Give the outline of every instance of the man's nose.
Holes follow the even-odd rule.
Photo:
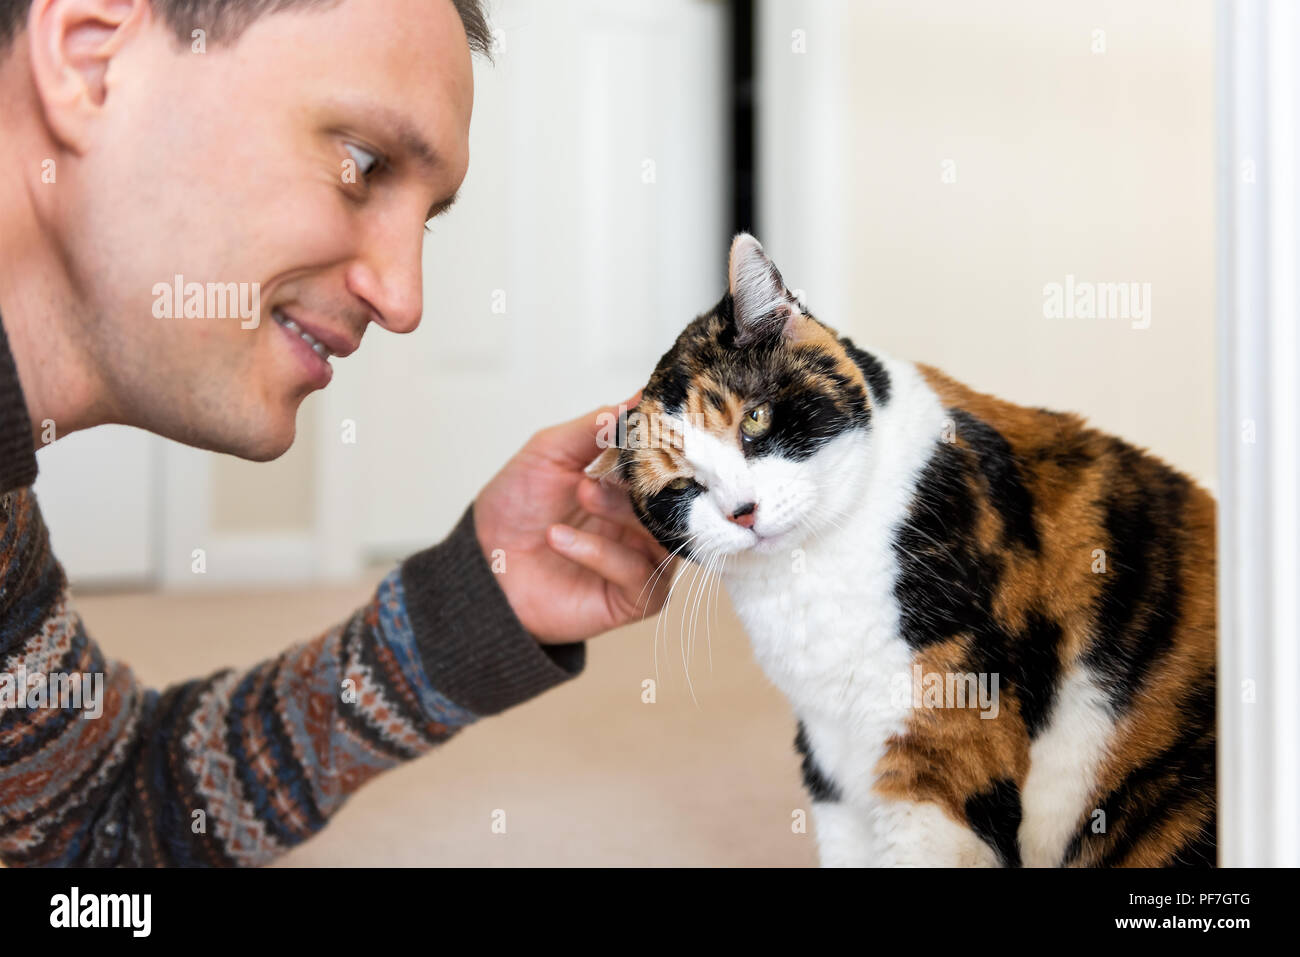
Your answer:
[[[756,518],[756,502],[749,502],[736,509],[728,516],[728,520],[744,528],[752,528]]]
[[[350,291],[373,307],[374,321],[388,330],[399,333],[411,332],[419,325],[423,308],[422,271],[422,244],[401,243],[395,239],[385,249],[382,243],[374,254],[365,260],[352,263],[348,277]]]

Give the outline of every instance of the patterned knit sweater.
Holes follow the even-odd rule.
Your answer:
[[[446,541],[409,558],[384,579],[370,602],[321,636],[241,673],[229,670],[159,690],[144,689],[124,663],[106,660],[74,610],[63,569],[54,558],[31,484],[37,475],[31,425],[6,336],[0,323],[0,861],[12,865],[260,865],[318,832],[352,793],[377,774],[428,751],[479,717],[499,712],[581,672],[586,645],[542,646],[520,626],[478,545],[470,506]],[[93,706],[71,693],[70,675],[102,675],[102,697]]]

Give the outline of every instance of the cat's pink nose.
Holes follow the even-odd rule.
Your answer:
[[[751,502],[738,508],[729,516],[729,520],[742,527],[751,529],[754,524],[756,516],[756,503]]]

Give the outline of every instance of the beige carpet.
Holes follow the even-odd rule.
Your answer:
[[[690,670],[695,701],[687,688],[682,667],[680,598],[660,622],[657,702],[642,703],[642,681],[655,677],[651,621],[590,641],[587,671],[579,678],[509,712],[472,726],[437,751],[372,781],[349,801],[322,833],[280,860],[285,865],[312,866],[587,866],[684,866],[811,865],[816,859],[813,836],[792,829],[792,812],[807,807],[792,746],[793,720],[784,698],[766,682],[724,596],[720,595],[711,633],[712,671],[702,621]],[[128,594],[78,595],[75,600],[90,632],[110,656],[127,660],[142,680],[156,687],[228,666],[246,666],[326,629],[364,601],[378,576],[349,588],[186,595]],[[494,834],[491,822],[495,811],[505,811],[506,834]]]

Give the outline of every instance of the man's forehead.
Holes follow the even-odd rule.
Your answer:
[[[472,110],[474,89],[472,59],[465,32],[453,3],[427,0],[347,0],[336,7],[271,15],[258,21],[241,42],[250,61],[274,64],[291,74],[283,82],[344,103],[350,98],[365,99],[364,107],[396,128],[409,142],[415,160],[447,159],[453,147],[443,142],[451,137],[466,138]]]

